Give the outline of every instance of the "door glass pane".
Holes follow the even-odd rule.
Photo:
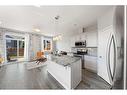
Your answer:
[[[17,40],[6,40],[6,46],[7,60],[9,62],[18,60],[17,59]]]
[[[19,41],[19,57],[24,57],[24,41]]]
[[[24,60],[24,46],[25,48],[24,44],[25,46],[24,42],[25,44],[24,40],[25,38],[21,36],[10,35],[6,35],[6,49],[7,61],[10,62],[15,61],[19,61]]]

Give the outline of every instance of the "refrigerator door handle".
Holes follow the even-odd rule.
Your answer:
[[[108,66],[106,67],[108,67],[108,71],[109,77],[111,84],[113,83],[115,73],[116,61],[116,47],[114,35],[112,33],[109,43],[108,52],[107,59],[108,57],[108,61],[106,62],[108,62]]]

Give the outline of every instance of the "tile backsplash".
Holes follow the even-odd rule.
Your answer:
[[[87,51],[88,55],[93,56],[97,56],[97,47],[93,48],[88,48],[88,53]]]

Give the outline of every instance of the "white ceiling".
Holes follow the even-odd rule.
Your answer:
[[[14,29],[29,32],[36,32],[32,30],[34,29],[32,28],[40,28],[41,31],[39,33],[50,36],[58,34],[69,34],[75,33],[73,32],[82,27],[83,27],[87,26],[97,21],[98,18],[105,12],[111,9],[114,6],[90,6],[86,5],[88,6],[43,6],[39,7],[33,6],[0,6],[0,21],[2,21],[2,25],[1,23],[0,26]],[[56,16],[59,15],[60,17],[57,24],[57,32],[55,32],[56,30],[56,23],[54,17]],[[76,26],[74,25],[75,23],[76,25]]]

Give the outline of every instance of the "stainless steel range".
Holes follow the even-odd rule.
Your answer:
[[[85,48],[73,48],[75,47],[72,48],[73,56],[80,57],[81,59],[82,65],[82,69],[86,68],[85,67],[84,55],[86,55],[88,50]]]

